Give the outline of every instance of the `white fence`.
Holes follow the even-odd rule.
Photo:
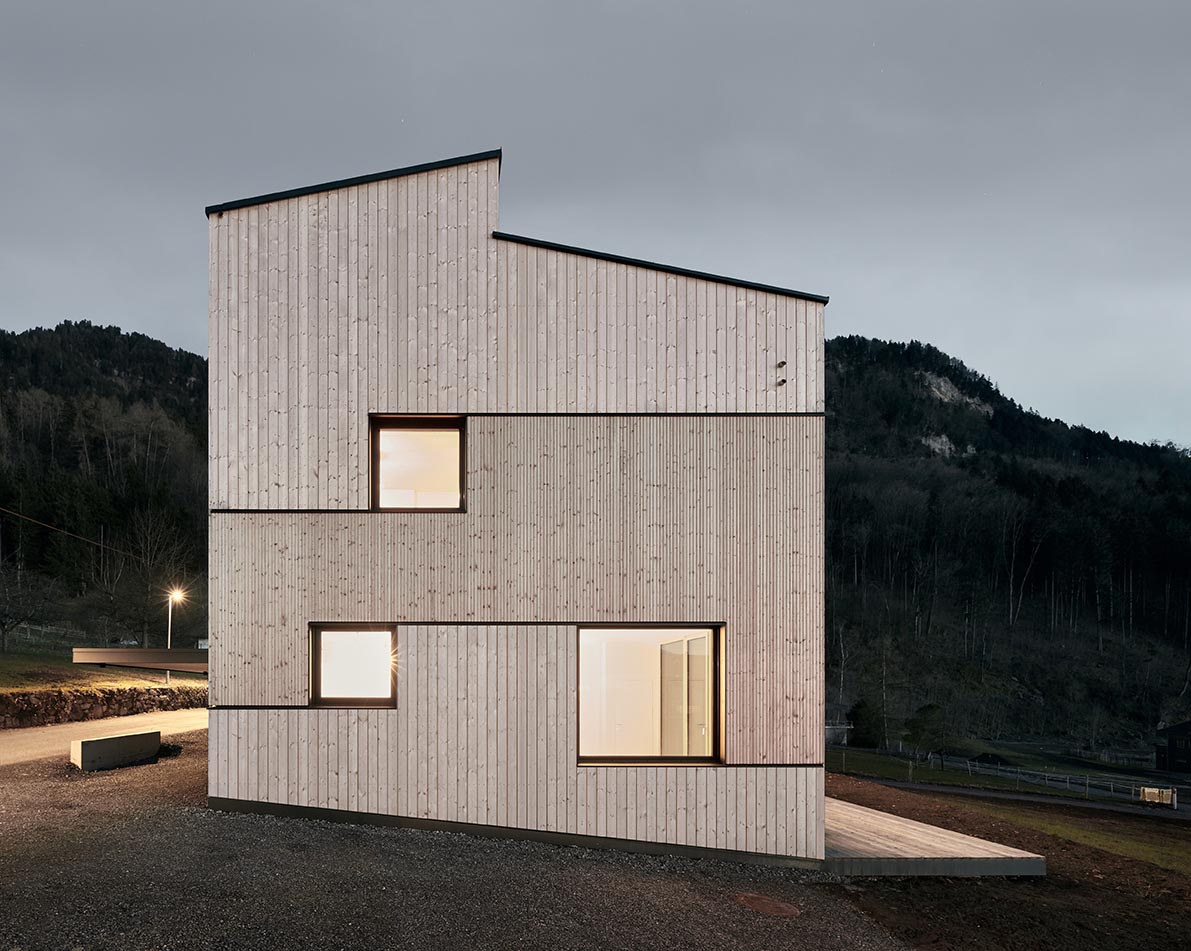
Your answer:
[[[44,625],[24,623],[13,629],[8,636],[8,647],[10,651],[24,652],[33,651],[56,652],[67,652],[75,646],[105,646],[106,640],[102,634],[90,632],[75,627]]]

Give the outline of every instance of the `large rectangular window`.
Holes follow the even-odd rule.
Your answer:
[[[423,416],[374,416],[371,420],[371,507],[376,510],[395,511],[464,511],[465,427],[463,417]]]
[[[318,625],[311,627],[311,679],[310,702],[312,706],[392,707],[396,700],[396,634],[394,626],[362,624]]]
[[[711,626],[650,627],[586,627],[579,630],[579,757],[588,760],[661,760],[684,759],[711,761],[718,759],[719,643],[718,628]]]

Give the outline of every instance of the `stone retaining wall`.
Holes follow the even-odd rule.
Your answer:
[[[151,687],[52,689],[20,691],[0,693],[0,729],[26,727],[127,715],[162,710],[172,710],[207,706],[207,689],[205,684],[201,686],[187,685]]]

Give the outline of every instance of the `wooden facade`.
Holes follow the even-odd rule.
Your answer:
[[[496,235],[498,155],[486,154],[455,164],[210,209],[211,797],[810,858],[823,857],[823,299]],[[726,644],[722,765],[579,766],[574,683],[578,624],[683,622],[723,624]],[[466,513],[378,513],[369,509],[369,414],[442,413],[466,415]],[[340,621],[398,623],[398,706],[389,710],[310,710],[309,624]]]
[[[796,766],[738,767],[678,765],[597,766],[577,765],[575,628],[567,625],[404,625],[399,629],[398,706],[393,710],[213,709],[210,724],[212,769],[210,795],[217,797],[550,832],[656,842],[779,855],[811,856],[822,854],[821,768]]]

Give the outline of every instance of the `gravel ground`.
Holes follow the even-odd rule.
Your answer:
[[[904,946],[813,875],[797,871],[477,838],[463,835],[218,813],[205,808],[206,733],[173,737],[179,747],[153,765],[86,775],[59,761],[45,760],[0,768],[0,951],[16,949],[462,948],[707,948],[896,949]]]

